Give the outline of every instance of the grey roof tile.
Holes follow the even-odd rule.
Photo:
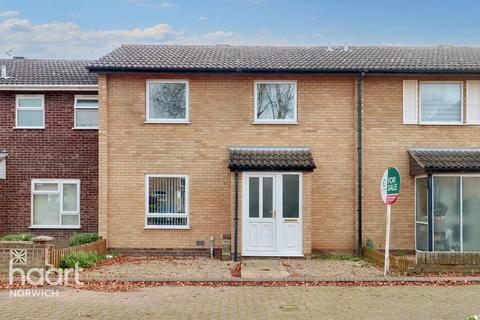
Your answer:
[[[90,73],[85,67],[93,62],[86,60],[41,60],[19,59],[0,59],[0,66],[5,64],[7,71],[7,78],[0,78],[0,85],[97,85],[97,75]]]
[[[310,148],[302,147],[233,147],[229,149],[229,169],[232,171],[255,170],[263,170],[267,171],[278,170],[290,171],[294,170],[305,171],[311,171],[316,168]]]
[[[91,71],[195,71],[218,72],[357,72],[363,71],[368,72],[480,72],[480,47],[454,47],[450,46],[428,47],[370,46],[351,46],[346,51],[341,47],[273,47],[251,46],[191,46],[169,45],[123,45],[92,63],[89,67]]]
[[[480,171],[480,148],[453,148],[449,149],[441,148],[412,148],[407,150],[411,157],[411,166],[410,170],[412,175],[427,173],[446,171]]]

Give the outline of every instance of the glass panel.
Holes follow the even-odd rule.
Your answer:
[[[434,241],[434,251],[460,251],[460,177],[434,177]]]
[[[273,211],[272,213],[273,207],[273,178],[271,177],[264,177],[263,180],[263,217],[266,218],[272,218],[273,216]]]
[[[77,204],[77,196],[78,192],[77,191],[78,185],[76,184],[64,184],[63,187],[63,210],[66,211],[78,211]]]
[[[428,220],[428,205],[427,178],[417,178],[416,181],[416,221],[427,222]]]
[[[461,112],[462,108],[461,103],[462,92],[460,83],[421,83],[420,90],[421,88],[421,120],[425,122],[461,122]]]
[[[42,99],[29,99],[21,98],[19,99],[18,100],[18,106],[21,107],[37,107],[41,108],[42,106]]]
[[[295,88],[294,84],[288,83],[268,83],[260,84],[257,84],[257,119],[264,119],[269,120],[278,119],[293,120],[295,113]]]
[[[186,190],[185,185],[185,178],[177,177],[150,177],[149,182],[149,214],[186,214],[185,205],[185,194]]]
[[[79,224],[79,215],[62,215],[62,225],[74,226],[78,226]]]
[[[149,83],[149,117],[153,119],[186,119],[186,83]]]
[[[416,223],[416,248],[417,250],[426,251],[428,250],[428,237],[428,224]]]
[[[252,218],[258,218],[259,216],[259,178],[257,177],[250,177],[249,180],[249,217]]]
[[[17,112],[17,118],[18,116],[17,122],[19,127],[42,127],[43,125],[43,110],[24,110],[18,109]]]
[[[464,177],[463,180],[463,251],[480,251],[480,177]]]
[[[33,197],[33,225],[60,225],[59,216],[60,206],[59,199],[59,195],[55,195],[49,194],[42,195],[34,194]]]
[[[283,218],[299,218],[299,175],[291,175],[285,174],[287,175],[283,175]]]
[[[37,191],[53,191],[57,192],[58,190],[58,183],[35,183],[34,186],[34,190]]]
[[[76,127],[98,127],[98,109],[77,109],[76,112]]]
[[[98,100],[86,99],[79,99],[78,98],[76,107],[85,107],[89,108],[96,107],[98,108]]]

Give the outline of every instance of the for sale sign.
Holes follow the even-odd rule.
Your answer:
[[[381,183],[381,193],[382,201],[387,204],[393,204],[397,199],[399,195],[400,191],[400,174],[398,170],[394,167],[389,167],[384,173]]]

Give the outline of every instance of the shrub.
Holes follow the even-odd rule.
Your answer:
[[[78,253],[73,253],[64,257],[60,262],[60,267],[63,268],[75,268],[75,264],[78,262],[79,263],[79,267],[85,268],[89,268],[94,266],[100,259],[100,257],[96,254],[98,253],[90,252],[76,252]]]
[[[374,248],[374,244],[373,239],[372,241],[369,237],[366,242],[366,244],[367,248],[372,249]]]
[[[0,239],[0,240],[9,241],[30,241],[33,237],[34,236],[30,233],[18,233],[20,234],[15,234],[7,235],[1,238]]]
[[[68,246],[71,247],[89,243],[94,242],[101,238],[99,236],[97,233],[75,233],[69,238],[68,242]]]

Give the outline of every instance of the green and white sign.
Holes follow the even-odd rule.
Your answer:
[[[399,195],[400,191],[400,174],[398,170],[394,167],[390,167],[385,170],[384,174],[381,181],[381,193],[382,201],[387,204],[393,204],[397,199]]]
[[[386,227],[385,249],[384,272],[384,276],[386,277],[388,273],[389,269],[389,258],[390,236],[390,231],[391,209],[392,205],[397,199],[399,195],[400,191],[400,174],[398,170],[394,167],[389,167],[384,173],[381,182],[381,193],[382,201],[387,204]]]

